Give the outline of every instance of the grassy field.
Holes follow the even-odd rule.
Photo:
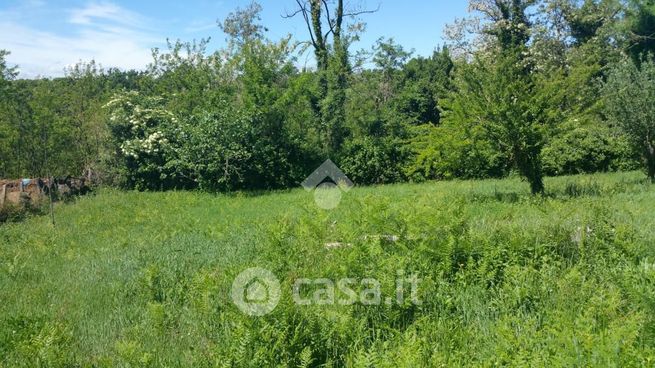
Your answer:
[[[527,184],[515,179],[498,181],[452,182],[360,188],[345,193],[339,209],[325,212],[315,206],[312,194],[301,190],[260,195],[217,195],[183,192],[141,193],[106,190],[56,208],[57,225],[53,228],[47,216],[0,226],[0,367],[29,367],[268,366],[397,367],[440,366],[655,366],[655,190],[640,172],[547,179],[548,197],[530,198]],[[390,305],[296,305],[290,293],[297,278],[374,278],[380,281],[384,295],[393,295],[398,271],[419,275],[419,305],[407,301]],[[283,285],[280,303],[273,312],[260,318],[244,315],[229,298],[232,282],[242,270],[256,266],[271,270]],[[327,248],[331,242],[349,246]]]

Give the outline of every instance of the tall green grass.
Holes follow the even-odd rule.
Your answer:
[[[57,226],[53,227],[45,216],[0,226],[0,367],[19,367],[290,366],[328,367],[507,366],[649,366],[655,365],[655,191],[638,172],[548,179],[549,195],[537,199],[529,195],[527,185],[517,179],[471,182],[466,181],[360,188],[345,193],[340,208],[329,213],[314,206],[312,195],[301,190],[257,195],[214,195],[188,192],[140,193],[107,190],[56,208]],[[397,270],[420,275],[420,305],[296,306],[289,291],[296,278],[377,278],[386,295],[393,295]],[[256,266],[272,270],[282,282],[283,294],[279,306],[266,317],[247,317],[230,300],[231,281],[244,269]],[[329,250],[324,244],[336,242],[353,245]],[[369,235],[397,235],[398,242]]]

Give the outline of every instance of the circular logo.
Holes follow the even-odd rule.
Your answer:
[[[280,285],[279,281],[273,273],[267,270],[259,268],[250,268],[240,273],[235,279],[232,285],[231,296],[234,303],[243,313],[252,316],[263,316],[273,311],[276,307],[280,299]]]
[[[340,188],[335,184],[330,182],[325,182],[316,187],[314,192],[314,196],[315,202],[319,208],[326,210],[332,210],[336,208],[339,204],[342,198],[342,192]]]

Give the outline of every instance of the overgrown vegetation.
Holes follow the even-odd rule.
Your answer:
[[[518,179],[356,188],[345,195],[338,211],[326,212],[315,207],[313,196],[301,190],[257,196],[208,194],[184,192],[150,193],[107,191],[56,209],[58,227],[53,228],[46,217],[0,226],[0,367],[227,366],[392,367],[403,366],[652,366],[655,361],[653,294],[655,279],[654,189],[639,172],[546,179],[546,196],[534,198]],[[408,302],[398,305],[295,305],[290,294],[296,278],[377,278],[385,296],[395,295],[397,270],[420,275],[419,306]],[[280,279],[284,294],[276,310],[264,317],[248,317],[230,299],[231,284],[237,274],[253,265],[269,269]],[[350,247],[327,249],[325,243],[351,243]],[[393,234],[397,241],[371,235]]]
[[[363,19],[376,16],[374,9],[358,8],[343,1],[296,1],[297,9],[287,14],[306,20],[308,34],[271,40],[259,17],[261,6],[256,3],[232,13],[219,23],[227,38],[227,47],[208,53],[209,40],[169,42],[168,50],[153,50],[153,61],[145,71],[104,70],[94,62],[83,62],[68,70],[66,78],[22,80],[5,61],[6,51],[0,52],[0,178],[94,173],[104,183],[139,189],[196,189],[223,191],[296,187],[309,171],[329,157],[360,185],[440,179],[502,177],[515,172],[527,179],[534,193],[543,193],[543,176],[631,169],[640,166],[639,155],[644,156],[648,174],[653,176],[653,166],[643,142],[635,142],[632,121],[652,124],[653,118],[636,116],[653,104],[649,87],[655,84],[651,73],[655,11],[651,0],[511,0],[472,0],[470,17],[456,22],[445,32],[449,42],[428,57],[415,56],[392,39],[381,38],[371,50],[353,50],[352,44],[365,29]],[[317,67],[300,69],[296,56],[312,50]]]
[[[235,11],[219,23],[227,38],[227,47],[208,53],[209,40],[168,42],[168,50],[153,50],[153,62],[143,71],[104,70],[92,60],[69,68],[64,78],[23,80],[0,49],[0,178],[88,175],[103,185],[95,197],[83,197],[55,208],[56,224],[12,205],[0,208],[0,248],[0,367],[261,367],[626,366],[655,366],[655,189],[655,42],[655,6],[652,0],[470,0],[470,17],[455,22],[446,32],[449,41],[430,56],[415,56],[391,38],[381,38],[371,50],[352,51],[352,44],[365,29],[361,19],[376,13],[339,0],[297,0],[289,17],[303,17],[309,35],[270,40],[257,3]],[[297,305],[290,292],[298,278],[377,279],[385,296],[396,296],[398,273],[419,275],[419,303]],[[244,315],[230,299],[232,281],[250,266],[268,269],[281,280],[282,298],[273,313],[259,318]],[[331,157],[357,185],[334,212],[318,209],[311,194],[295,187],[324,160]],[[300,68],[296,56],[311,49],[316,68]]]
[[[639,66],[626,60],[616,66],[609,78],[608,82],[605,87],[607,96],[607,114],[619,124],[635,148],[640,153],[645,165],[648,176],[653,183],[655,183],[655,104],[651,103],[655,95],[655,63],[651,60],[642,60]]]

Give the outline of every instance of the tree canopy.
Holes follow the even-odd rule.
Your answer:
[[[543,176],[632,169],[644,164],[653,178],[652,129],[653,68],[652,63],[655,4],[650,0],[470,0],[470,15],[447,28],[447,44],[436,45],[432,55],[417,55],[390,37],[381,37],[370,50],[353,50],[352,44],[365,31],[364,20],[376,16],[376,9],[343,0],[296,0],[292,11],[283,16],[300,18],[307,25],[303,33],[271,40],[258,3],[237,9],[216,23],[226,34],[227,46],[209,53],[211,40],[169,40],[167,49],[153,49],[151,62],[144,71],[105,69],[94,61],[83,61],[68,69],[62,78],[21,79],[17,68],[5,62],[9,51],[0,50],[0,178],[91,173],[103,183],[150,190],[182,188],[217,191],[286,188],[298,185],[307,174],[330,157],[359,185],[455,178],[499,177],[516,173],[528,180],[532,193],[544,193]],[[316,61],[315,67],[300,66],[296,56],[309,52]]]

